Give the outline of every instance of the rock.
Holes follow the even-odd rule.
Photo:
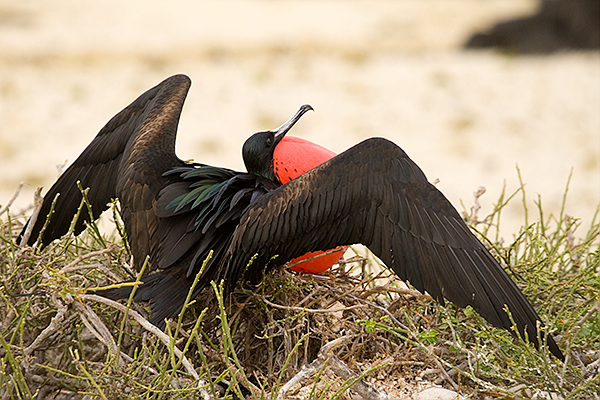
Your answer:
[[[418,393],[413,396],[413,400],[463,400],[464,398],[457,393],[451,390],[446,389],[437,387],[432,387],[424,390]]]

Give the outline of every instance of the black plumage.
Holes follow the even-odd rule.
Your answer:
[[[248,173],[205,165],[183,163],[175,154],[176,128],[190,81],[186,76],[178,75],[167,79],[142,95],[108,122],[92,142],[46,194],[41,215],[45,215],[54,196],[60,192],[55,214],[40,240],[44,245],[66,233],[81,197],[75,183],[79,179],[83,187],[90,187],[89,198],[97,218],[111,198],[118,197],[136,268],[141,267],[146,255],[150,255],[150,270],[136,294],[135,301],[150,301],[153,311],[152,323],[159,324],[179,311],[193,279],[211,249],[215,254],[200,279],[199,291],[212,280],[223,279],[230,290],[242,278],[256,282],[274,262],[280,264],[308,252],[358,243],[363,243],[400,277],[443,303],[446,298],[462,308],[469,304],[491,324],[510,330],[511,322],[503,308],[508,305],[521,336],[525,332],[537,347],[537,323],[544,325],[530,303],[486,248],[473,234],[455,209],[439,190],[429,183],[420,168],[395,144],[383,138],[369,138],[283,186],[273,172],[273,151],[283,136],[309,107],[305,106],[288,122],[275,130],[255,134],[246,141],[242,150]],[[126,297],[131,289],[118,289],[101,293],[113,298]],[[552,337],[547,336],[548,347],[559,359],[564,358]],[[36,240],[44,221],[40,218],[34,227],[30,245]],[[256,255],[256,260],[247,268],[248,261]],[[84,228],[80,220],[75,233]]]

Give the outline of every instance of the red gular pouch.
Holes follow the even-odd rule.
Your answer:
[[[283,185],[286,183],[334,157],[337,154],[319,145],[298,137],[284,136],[274,149],[273,160],[273,167],[276,175]],[[325,271],[331,267],[342,258],[348,246],[339,246],[334,249],[323,252],[323,251],[310,252],[303,255],[290,261],[290,269],[297,272],[308,273],[319,273]]]

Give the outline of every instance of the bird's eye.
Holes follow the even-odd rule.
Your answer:
[[[273,140],[273,139],[269,137],[269,138],[266,139],[266,145],[267,147],[271,147]]]

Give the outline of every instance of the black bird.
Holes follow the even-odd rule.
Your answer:
[[[104,210],[112,198],[118,198],[135,265],[139,269],[149,254],[150,269],[136,293],[135,301],[149,301],[153,312],[151,322],[159,325],[179,312],[194,278],[211,248],[215,253],[200,279],[199,291],[212,280],[224,280],[226,288],[232,289],[241,278],[252,281],[260,280],[266,269],[311,251],[331,249],[339,245],[364,244],[400,277],[443,304],[445,298],[460,307],[470,305],[492,325],[510,330],[512,324],[503,307],[508,306],[520,334],[539,346],[536,324],[544,325],[527,299],[482,243],[475,237],[456,210],[440,191],[430,184],[421,169],[395,144],[383,138],[367,139],[283,186],[273,169],[273,151],[286,133],[311,106],[304,106],[287,122],[277,129],[254,134],[243,145],[243,157],[248,173],[208,165],[185,163],[175,155],[175,137],[182,107],[191,83],[186,75],[174,75],[147,91],[109,121],[83,152],[48,191],[28,244],[39,240],[43,247],[66,233],[82,197],[76,183],[90,188],[88,196],[96,219]],[[101,294],[113,298],[128,297],[130,288],[105,291]],[[58,193],[55,211],[46,230],[39,236],[52,202]],[[563,361],[563,355],[552,337],[547,335],[547,344],[554,355]],[[91,216],[85,215],[76,223],[75,234],[80,233]],[[248,261],[256,255],[255,259],[248,268]]]

